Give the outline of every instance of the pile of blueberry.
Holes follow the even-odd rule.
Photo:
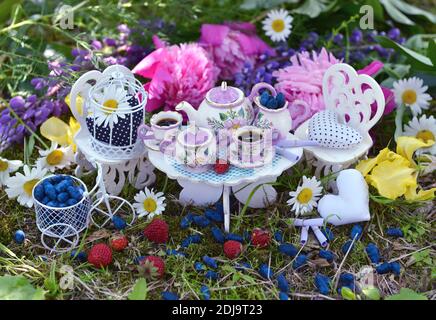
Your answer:
[[[50,178],[46,179],[40,184],[37,185],[34,190],[34,195],[37,200],[43,204],[51,207],[55,207],[59,208],[68,207],[77,204],[83,197],[84,190],[83,186],[78,185],[75,181],[71,176],[63,175],[57,175]]]
[[[278,109],[283,108],[286,102],[284,95],[282,93],[278,93],[275,97],[270,94],[269,92],[265,91],[261,94],[260,99],[260,101],[261,105],[269,109]]]

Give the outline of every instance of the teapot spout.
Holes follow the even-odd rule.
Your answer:
[[[183,101],[179,103],[175,108],[176,111],[181,111],[185,112],[190,122],[196,122],[197,120],[197,113],[198,111],[189,103],[185,101]]]

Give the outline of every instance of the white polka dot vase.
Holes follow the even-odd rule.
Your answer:
[[[75,100],[79,94],[84,99],[83,110],[72,107],[73,113],[80,123],[82,128],[86,128],[90,139],[89,143],[95,152],[108,159],[132,159],[137,154],[141,154],[143,150],[143,143],[138,137],[137,132],[140,125],[144,123],[145,107],[147,100],[147,95],[142,85],[126,67],[119,65],[109,66],[103,73],[95,70],[88,72],[78,79],[72,88],[71,95],[72,106],[75,106]]]

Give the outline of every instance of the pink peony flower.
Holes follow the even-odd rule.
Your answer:
[[[270,47],[256,35],[256,29],[254,25],[250,23],[228,23],[224,25],[203,24],[201,28],[201,37],[198,43],[208,51],[216,65],[220,71],[220,78],[225,79],[232,79],[234,75],[242,70],[245,62],[254,63],[257,57],[265,52],[274,56],[274,50]]]
[[[315,52],[310,53],[306,51],[295,55],[290,58],[292,65],[284,68],[277,71],[273,72],[273,76],[277,78],[277,83],[275,86],[278,92],[282,92],[290,105],[290,110],[293,121],[293,129],[295,129],[302,123],[318,112],[325,109],[325,106],[322,93],[322,81],[325,71],[334,64],[340,63],[342,60],[337,59],[323,47],[319,55]]]
[[[158,109],[164,106],[164,110],[173,110],[179,102],[184,101],[191,103],[194,107],[198,107],[208,91],[215,85],[218,73],[212,61],[205,50],[197,44],[185,44],[168,46],[158,38],[154,36],[153,40],[158,48],[143,59],[132,71],[136,74],[152,80],[143,86],[149,94],[146,110],[150,112]]]
[[[393,91],[391,89],[381,86],[385,99],[385,104],[384,115],[390,114],[395,108],[396,107],[394,95]],[[381,61],[375,60],[363,69],[357,71],[359,75],[360,74],[366,74],[370,76],[372,76],[375,74],[384,67],[384,65]],[[372,111],[375,113],[375,107],[377,106],[374,106]]]

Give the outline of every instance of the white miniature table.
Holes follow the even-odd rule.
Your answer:
[[[254,189],[261,185],[254,193],[248,204],[250,208],[262,208],[275,201],[277,193],[271,185],[265,183],[275,182],[278,176],[294,165],[302,158],[303,152],[303,148],[299,147],[290,149],[299,159],[295,161],[291,161],[280,155],[276,154],[271,164],[264,167],[253,169],[238,168],[234,166],[230,167],[229,171],[224,174],[217,174],[212,168],[205,172],[197,173],[188,169],[183,165],[178,163],[174,160],[166,158],[160,151],[152,150],[147,151],[149,160],[156,168],[165,173],[171,179],[175,179],[183,189],[180,193],[179,200],[184,204],[192,204],[200,206],[204,206],[215,203],[223,196],[224,222],[225,232],[229,232],[230,224],[230,210],[229,199],[231,191],[241,203],[246,204],[250,195]],[[288,139],[297,139],[291,134],[289,134]]]

